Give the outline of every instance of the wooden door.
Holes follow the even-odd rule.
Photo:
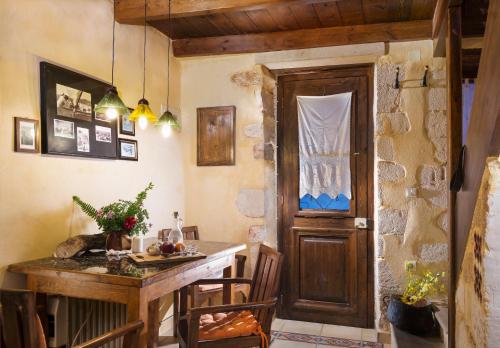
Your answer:
[[[285,257],[279,313],[280,318],[362,327],[373,327],[373,313],[374,309],[373,290],[373,134],[372,112],[373,96],[373,65],[326,68],[313,71],[302,70],[278,76],[278,193],[281,200],[279,207],[279,246]],[[297,110],[297,96],[317,96],[338,94],[352,91],[350,134],[350,148],[351,198],[342,209],[305,209],[303,203],[299,203],[299,126]],[[364,221],[355,218],[367,219],[367,228],[360,228],[359,223]]]

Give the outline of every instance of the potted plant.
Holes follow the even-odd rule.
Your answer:
[[[395,295],[391,297],[388,305],[387,314],[388,320],[396,327],[404,331],[417,335],[434,335],[438,332],[438,328],[434,314],[436,308],[430,301],[430,299],[446,290],[444,283],[445,272],[434,273],[429,271],[425,271],[420,275],[415,274],[412,270],[407,271],[408,277],[408,281],[407,286],[403,294],[399,296]]]
[[[145,189],[137,195],[134,201],[120,200],[98,209],[87,203],[82,201],[78,196],[73,196],[73,200],[82,210],[87,215],[96,221],[99,228],[106,236],[106,250],[127,250],[131,248],[131,241],[130,236],[142,234],[146,234],[151,224],[146,223],[149,216],[148,211],[144,208],[143,203],[146,198],[148,193],[154,186],[151,182]]]

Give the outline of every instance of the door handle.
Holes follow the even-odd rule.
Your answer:
[[[355,228],[360,229],[368,229],[369,227],[369,222],[367,218],[363,218],[357,217],[354,220],[354,222]]]

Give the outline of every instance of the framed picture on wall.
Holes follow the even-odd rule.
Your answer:
[[[118,154],[119,159],[126,160],[138,161],[138,144],[136,140],[120,138],[118,140]]]
[[[222,166],[235,164],[235,122],[236,110],[235,106],[222,106],[218,107],[197,108],[197,166]]]
[[[94,107],[104,95],[109,85],[93,78],[49,63],[41,62],[40,67],[41,101],[41,141],[42,153],[49,154],[112,159],[117,158],[117,120],[109,120],[105,116],[94,112]]]
[[[135,121],[130,121],[129,119],[129,115],[122,115],[119,119],[119,133],[123,135],[126,135],[135,136]],[[132,114],[133,110],[133,109],[129,108],[129,109]]]
[[[14,150],[17,152],[38,153],[39,149],[38,120],[31,119],[18,117],[14,117],[14,142],[15,140]]]

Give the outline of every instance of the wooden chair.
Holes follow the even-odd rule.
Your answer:
[[[199,306],[203,303],[208,300],[210,305],[212,304],[212,300],[221,294],[222,294],[223,288],[222,284],[217,284],[211,285],[192,286],[190,289],[191,307]],[[197,226],[184,226],[182,230],[184,240],[199,240],[199,232]],[[243,255],[236,255],[236,276],[242,278],[244,274],[245,265],[247,256]],[[173,294],[174,299],[173,308],[174,308],[173,315],[174,327],[176,327],[178,322],[179,304],[179,292],[177,289]],[[239,284],[235,286],[235,291],[241,294],[245,302],[248,295],[248,284]],[[171,229],[163,229],[158,232],[158,240],[166,240]],[[176,335],[175,330],[173,335]]]
[[[213,341],[205,341],[199,340],[199,328],[201,315],[225,312],[251,311],[263,330],[269,341],[270,337],[272,318],[274,314],[279,290],[280,275],[283,261],[283,254],[261,244],[258,258],[252,280],[239,278],[205,279],[197,281],[194,285],[209,284],[239,284],[243,283],[250,284],[249,302],[245,304],[226,304],[218,306],[198,307],[187,309],[187,288],[181,289],[180,318],[177,328],[180,348],[218,348],[229,347],[233,348],[262,346],[261,336],[257,335],[244,336],[231,338],[225,338]]]
[[[0,289],[0,348],[46,348],[46,340],[41,323],[36,311],[36,296],[34,292],[26,290],[16,290]],[[123,326],[77,346],[72,348],[84,348],[99,347],[118,338],[123,337],[123,348],[138,347],[139,332],[143,327],[143,321],[136,321]]]

